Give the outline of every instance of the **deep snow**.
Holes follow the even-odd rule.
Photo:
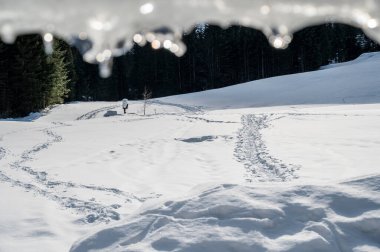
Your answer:
[[[380,141],[380,54],[366,54],[353,62],[327,67],[323,70],[262,80],[215,90],[152,100],[148,107],[148,116],[142,116],[142,101],[131,102],[127,115],[123,114],[120,102],[84,102],[67,104],[55,107],[46,113],[18,120],[0,120],[0,196],[3,201],[0,211],[0,251],[87,251],[236,251],[380,251],[380,189],[379,185]]]
[[[380,232],[380,203],[378,190],[368,187],[368,181],[380,184],[380,176],[363,179],[353,187],[350,183],[330,186],[297,186],[277,185],[278,188],[258,186],[246,186],[225,184],[197,192],[191,196],[174,202],[170,201],[166,202],[161,206],[152,210],[145,210],[123,225],[105,229],[74,245],[72,251],[78,252],[83,251],[141,251],[188,251],[197,252],[210,251],[217,252],[240,251],[378,251]]]

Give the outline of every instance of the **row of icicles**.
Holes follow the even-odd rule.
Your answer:
[[[169,51],[178,57],[180,57],[184,55],[186,51],[186,45],[179,39],[173,40],[171,35],[149,32],[145,34],[138,33],[133,36],[133,42],[142,47],[149,43],[150,43],[152,49],[157,50],[162,48]],[[95,58],[95,62],[99,64],[99,73],[102,78],[107,78],[111,75],[112,69],[112,58],[115,56],[120,56],[120,53],[114,54],[111,49],[104,49],[103,51],[96,54]],[[275,48],[280,49],[285,49],[292,40],[292,35],[270,35],[269,40],[270,44]],[[48,32],[43,35],[43,42],[45,50],[45,53],[49,55],[53,53],[53,43],[54,37],[52,33]],[[86,34],[83,32],[79,34],[78,38],[83,41],[88,39]],[[83,59],[88,62],[94,62],[85,54],[83,55]],[[128,45],[124,48],[130,49],[132,45]],[[128,50],[124,50],[125,53]]]
[[[157,33],[149,32],[145,34],[136,33],[133,37],[133,42],[142,47],[149,43],[150,43],[152,49],[157,50],[163,48],[169,51],[178,57],[180,57],[184,55],[186,51],[186,45],[179,39],[174,40],[172,35],[161,34]],[[112,58],[121,54],[119,49],[117,53],[113,53],[111,49],[108,48],[96,54],[94,61],[99,64],[99,73],[102,78],[107,78],[111,75],[112,69]],[[54,37],[52,33],[48,32],[42,35],[45,53],[49,55],[53,53],[53,43]],[[88,40],[87,33],[81,32],[78,37],[82,41]],[[84,52],[83,58],[86,62],[93,63],[95,62]],[[124,53],[133,46],[127,44],[124,47]]]
[[[112,58],[123,54],[132,48],[133,42],[141,46],[145,46],[148,42],[154,50],[162,48],[167,50],[179,57],[185,54],[186,50],[185,44],[183,43],[179,34],[156,32],[148,32],[146,33],[138,33],[133,36],[131,40],[127,40],[120,48],[114,48],[108,47],[83,50],[83,59],[87,62],[93,63],[95,62],[99,64],[99,72],[101,77],[106,78],[110,76],[112,71]],[[287,48],[292,39],[291,33],[285,25],[281,25],[275,29],[263,30],[273,48],[282,49]],[[359,10],[354,9],[350,12],[351,20],[364,29],[376,29],[379,25],[378,20],[367,13]],[[293,5],[292,12],[296,14],[302,13],[307,16],[311,17],[317,15],[318,9],[308,4],[304,6],[297,4]],[[14,42],[14,35],[13,30],[10,25],[5,24],[1,27],[1,31],[2,40],[8,43]],[[54,37],[52,33],[48,32],[42,35],[45,48],[45,52],[50,55],[53,51],[53,43]],[[139,7],[139,12],[143,15],[149,15],[155,11],[155,6],[152,2],[142,3]],[[108,24],[94,18],[90,23],[90,28],[96,31],[108,30]],[[273,12],[271,6],[265,4],[260,6],[259,10],[262,16],[267,16]],[[86,32],[80,32],[77,37],[79,43],[84,43],[88,42],[89,37]],[[249,22],[245,25],[243,21],[242,25],[250,26]],[[47,30],[54,30],[49,28]]]
[[[152,32],[148,32],[146,33],[137,33],[133,36],[132,41],[126,41],[121,49],[112,50],[108,48],[96,53],[95,57],[87,52],[84,52],[83,58],[86,62],[99,64],[99,73],[102,78],[108,78],[112,72],[112,67],[113,57],[120,56],[132,48],[133,42],[142,47],[149,43],[154,51],[162,48],[167,50],[179,57],[183,56],[186,51],[186,46],[182,41],[180,35],[174,35],[170,33],[165,34]],[[292,35],[290,35],[286,26],[281,26],[277,29],[271,31],[270,35],[267,36],[270,43],[275,49],[286,49],[292,40]],[[53,53],[53,43],[54,37],[52,33],[48,32],[42,35],[45,52],[48,55]],[[376,28],[379,24],[375,19],[371,19],[366,26],[370,29]],[[77,38],[84,43],[84,41],[88,41],[88,35],[84,32],[80,32]],[[13,41],[2,39],[8,43]]]

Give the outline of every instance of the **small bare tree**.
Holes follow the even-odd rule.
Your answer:
[[[144,102],[144,108],[143,113],[144,111],[144,117],[146,113],[146,108],[148,101],[148,100],[152,98],[152,93],[147,87],[146,85],[144,88],[143,96]]]

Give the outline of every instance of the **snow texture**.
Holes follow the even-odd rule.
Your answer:
[[[121,102],[79,102],[60,105],[31,117],[19,119],[5,119],[0,121],[0,196],[2,200],[0,211],[0,251],[107,251],[380,251],[380,177],[378,167],[380,160],[380,53],[364,55],[353,62],[332,66],[324,70],[261,80],[220,89],[150,100],[147,106],[147,115],[143,116],[143,101],[130,101],[127,115],[123,113]]]
[[[206,189],[187,198],[175,201],[169,201],[158,207],[150,210],[146,210],[130,219],[127,224],[106,229],[96,233],[77,243],[72,247],[71,252],[97,251],[159,251],[216,251],[220,252],[235,251],[367,251],[374,251],[378,249],[380,244],[380,192],[368,186],[367,179],[363,179],[354,186],[338,184],[333,186],[326,185],[289,187],[282,185],[263,187],[252,187],[224,184],[219,186]],[[380,183],[380,176],[367,178],[371,182]]]

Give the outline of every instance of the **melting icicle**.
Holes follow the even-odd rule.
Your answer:
[[[289,35],[273,35],[269,36],[269,41],[274,48],[279,49],[286,49],[290,43],[292,39],[293,38]]]
[[[45,53],[48,55],[51,55],[53,52],[53,40],[54,38],[52,34],[50,33],[45,33],[43,37],[43,41]]]
[[[133,37],[133,41],[138,44],[138,45],[142,47],[145,46],[146,42],[146,40],[144,36],[140,34],[135,34]]]
[[[107,78],[111,76],[112,70],[112,59],[107,59],[109,60],[104,60],[104,61],[99,63],[99,73],[102,78]]]
[[[145,46],[147,42],[151,43],[151,47],[156,50],[162,48],[169,50],[171,52],[177,56],[180,57],[184,55],[186,51],[186,46],[181,40],[181,36],[177,34],[179,33],[177,32],[163,33],[157,32],[159,33],[149,32],[145,34],[136,33],[133,37],[133,41],[140,46]]]
[[[107,49],[102,52],[97,54],[96,57],[96,59],[99,65],[99,73],[102,78],[109,78],[112,72],[112,63],[113,65],[112,53],[110,49]]]
[[[163,47],[166,49],[170,49],[171,48],[173,44],[172,41],[168,40],[165,40],[163,44]]]
[[[4,24],[1,28],[1,33],[0,33],[2,41],[8,44],[12,44],[14,43],[16,39],[16,35],[13,30],[11,26],[8,24]]]
[[[177,41],[175,45],[174,43],[170,49],[170,51],[176,55],[178,57],[182,57],[186,52],[186,45],[181,41]]]

